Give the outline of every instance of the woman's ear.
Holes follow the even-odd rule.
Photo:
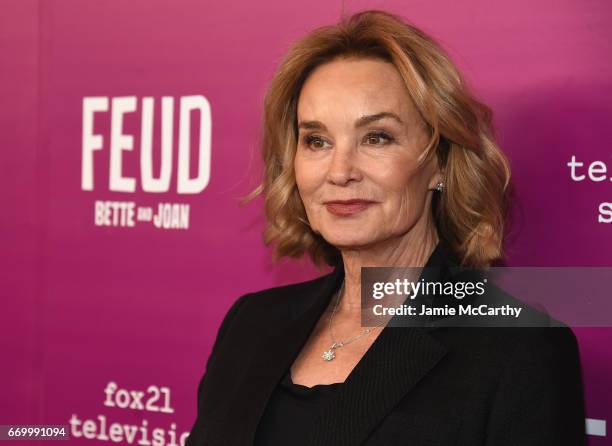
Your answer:
[[[430,190],[436,190],[443,181],[443,178],[441,172],[437,171],[435,175],[434,174],[428,188]]]
[[[434,161],[435,168],[434,172],[431,177],[428,187],[429,190],[439,190],[440,184],[444,184],[445,181],[443,172],[439,165],[437,161],[437,156]]]

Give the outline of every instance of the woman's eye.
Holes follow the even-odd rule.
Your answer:
[[[385,132],[371,132],[373,133],[369,133],[366,137],[366,141],[370,144],[376,145],[380,144],[382,139],[383,145],[391,143],[393,141],[393,137]]]
[[[385,132],[380,131],[378,132],[372,132],[365,136],[365,143],[372,145],[386,145],[391,143],[395,140],[392,136]],[[320,137],[315,135],[308,135],[303,138],[303,144],[312,150],[318,150],[326,148],[327,141]]]
[[[306,146],[311,149],[315,150],[324,148],[325,141],[319,137],[311,135],[310,135],[303,137],[303,141]]]

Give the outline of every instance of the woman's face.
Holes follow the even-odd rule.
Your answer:
[[[366,247],[394,237],[401,237],[416,227],[432,224],[429,215],[431,192],[440,178],[435,159],[418,167],[417,161],[427,142],[426,128],[406,89],[398,72],[392,64],[377,59],[338,59],[315,68],[307,79],[299,96],[297,110],[299,137],[294,164],[297,186],[312,229],[337,248],[353,248]],[[341,203],[347,200],[359,200],[355,202]]]

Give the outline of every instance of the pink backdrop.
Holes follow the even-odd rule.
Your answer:
[[[314,277],[320,273],[305,262],[283,261],[275,266],[261,240],[263,221],[260,199],[241,209],[237,201],[255,186],[260,166],[257,143],[263,93],[276,65],[291,41],[316,26],[336,22],[340,13],[380,7],[401,14],[441,41],[484,101],[493,107],[500,143],[512,160],[517,196],[509,264],[516,266],[612,266],[611,177],[597,164],[589,178],[587,165],[599,160],[612,172],[612,138],[608,131],[612,114],[612,7],[606,0],[525,1],[383,1],[236,2],[139,0],[135,1],[3,0],[0,4],[0,126],[2,141],[0,160],[2,274],[0,424],[69,424],[72,418],[94,438],[73,439],[75,445],[103,440],[113,422],[133,427],[153,438],[155,428],[167,445],[190,428],[196,414],[196,388],[221,319],[233,301],[246,292]],[[576,329],[582,354],[591,445],[612,444],[600,429],[612,415],[612,330],[604,328]],[[152,123],[153,177],[158,177],[162,164],[162,100],[168,97],[164,116],[169,145],[168,185],[147,179],[146,162],[141,164],[142,127]],[[168,203],[169,222],[182,228],[164,228],[138,218],[157,212],[160,203]],[[583,181],[573,180],[568,163],[573,156],[585,165],[575,175],[587,174]],[[181,130],[187,162],[179,169]],[[96,203],[125,208],[96,213]],[[178,176],[202,180],[178,186]]]

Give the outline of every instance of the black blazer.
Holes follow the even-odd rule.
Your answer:
[[[586,444],[583,394],[577,342],[571,330],[565,326],[552,328],[452,327],[386,327],[334,395],[326,411],[312,427],[310,445],[325,445],[488,446],[577,446]],[[293,362],[343,279],[344,271],[340,262],[331,273],[310,281],[277,287],[243,295],[231,307],[221,325],[198,390],[198,412],[186,446],[250,445],[268,399],[280,379]],[[457,262],[445,244],[439,243],[426,265],[440,267],[440,271]]]

